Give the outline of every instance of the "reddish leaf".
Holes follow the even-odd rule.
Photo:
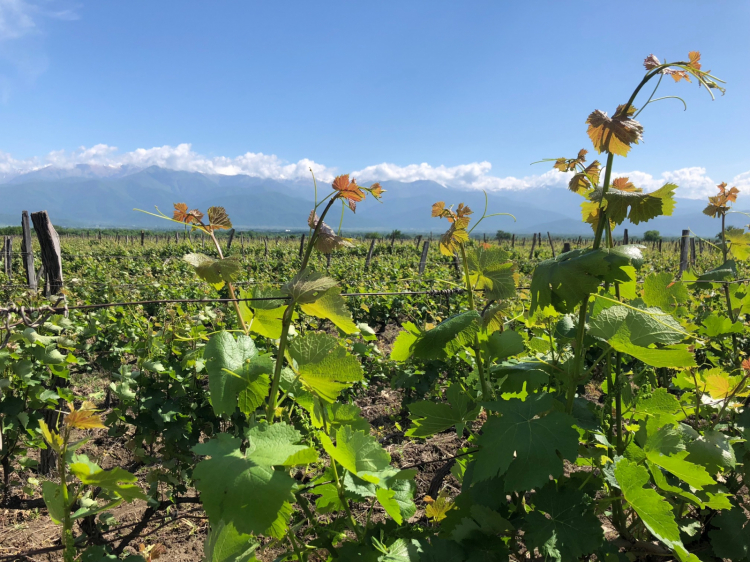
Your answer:
[[[658,58],[655,55],[651,54],[644,60],[644,66],[647,71],[652,70],[661,64]]]
[[[336,197],[346,199],[352,211],[356,211],[356,203],[364,200],[366,195],[354,179],[349,180],[349,175],[347,174],[336,177],[332,185],[333,189],[339,192]]]
[[[615,178],[617,179],[612,181],[611,186],[614,190],[615,189],[622,191],[631,192],[635,192],[639,193],[642,192],[642,188],[638,188],[631,182],[630,182],[628,177]]]

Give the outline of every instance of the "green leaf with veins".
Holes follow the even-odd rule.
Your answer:
[[[198,463],[193,472],[196,487],[201,493],[201,501],[212,525],[216,525],[221,521],[233,524],[237,532],[245,534],[259,534],[270,533],[277,538],[282,538],[286,527],[285,514],[289,513],[290,503],[295,501],[292,491],[296,484],[287,471],[275,470],[273,466],[288,466],[304,455],[305,446],[297,444],[301,438],[300,433],[281,422],[268,426],[265,422],[248,431],[249,446],[243,453],[241,439],[222,433],[215,438],[192,447],[194,453],[211,457]]]
[[[515,264],[509,260],[509,254],[497,246],[487,249],[479,247],[470,250],[467,254],[467,263],[469,270],[470,283],[477,290],[483,291],[485,298],[492,300],[506,299],[515,296],[516,291],[517,275],[515,271]]]
[[[535,510],[527,515],[523,526],[525,543],[530,550],[537,548],[543,557],[560,561],[577,560],[595,551],[605,540],[601,524],[593,510],[593,502],[578,490],[566,488],[558,491],[554,482],[548,484],[531,497]]]
[[[729,229],[725,234],[726,240],[730,243],[729,250],[732,256],[739,260],[747,260],[750,255],[750,232],[744,232],[743,229]]]
[[[486,341],[481,343],[482,350],[484,351],[488,361],[502,361],[512,356],[523,353],[524,349],[524,344],[522,336],[518,332],[511,330],[493,333],[488,337]]]
[[[302,304],[309,304],[314,302],[330,289],[336,286],[337,282],[333,279],[322,274],[309,269],[305,269],[282,287],[282,292],[286,295],[290,296],[295,303]]]
[[[678,545],[682,547],[679,528],[675,520],[671,505],[657,492],[648,485],[650,480],[648,470],[644,467],[626,459],[622,458],[616,460],[614,475],[626,500],[639,516],[648,530],[659,540],[673,550]]]
[[[538,308],[553,305],[556,310],[563,313],[570,312],[590,294],[596,291],[602,282],[627,282],[631,280],[630,273],[622,268],[630,266],[640,267],[643,258],[639,246],[621,246],[616,248],[606,249],[584,249],[563,253],[553,259],[543,261],[535,268],[531,283],[531,315]]]
[[[269,375],[273,372],[274,361],[269,357],[259,357],[254,342],[250,337],[242,335],[235,339],[231,333],[223,331],[213,335],[204,348],[204,356],[209,377],[209,389],[213,408],[216,415],[232,415],[240,402],[243,413],[251,413],[264,402],[270,385]]]
[[[715,430],[707,430],[701,437],[687,444],[687,450],[689,454],[686,460],[704,466],[710,473],[714,474],[720,471],[734,470],[736,466],[736,459],[733,447],[729,440],[723,433]]]
[[[253,554],[258,545],[253,540],[251,535],[238,533],[232,524],[221,521],[217,524],[212,526],[204,544],[204,562],[258,562]]]
[[[191,253],[184,256],[183,260],[193,266],[198,276],[205,281],[212,284],[217,284],[225,282],[232,282],[237,276],[241,269],[241,263],[237,257],[229,257],[222,259],[216,259],[206,255],[198,253]]]
[[[615,350],[631,356],[653,367],[670,367],[674,368],[685,367],[693,367],[697,366],[694,355],[686,345],[676,345],[663,348],[642,347],[631,342],[631,335],[628,327],[624,322],[620,327],[617,332],[608,342]]]
[[[380,472],[390,467],[390,456],[382,447],[375,438],[361,431],[357,431],[348,426],[341,426],[336,433],[336,442],[335,446],[326,434],[320,432],[319,437],[325,450],[332,458],[346,469],[367,481],[376,483],[381,479],[370,475]]]
[[[648,193],[610,189],[604,197],[605,201],[604,207],[606,208],[608,218],[619,225],[627,218],[634,225],[645,222],[660,216],[671,216],[676,204],[674,192],[678,185],[667,183],[656,191]],[[599,188],[592,192],[589,196],[589,201],[601,202],[603,190]]]
[[[327,402],[334,402],[342,390],[363,379],[363,369],[357,358],[348,354],[345,348],[341,346],[338,339],[323,333],[309,332],[302,336],[295,338],[289,346],[289,354],[296,363],[296,369],[304,386]]]
[[[672,312],[676,306],[688,302],[689,296],[686,285],[680,282],[674,282],[673,275],[667,272],[653,273],[645,277],[643,285],[643,292],[642,297],[645,304],[650,307],[657,307],[665,311]]]
[[[480,329],[481,323],[481,317],[479,313],[473,310],[469,310],[446,319],[432,329],[421,333],[411,347],[412,358],[425,360],[442,359],[453,355],[468,345],[472,344]]]
[[[698,277],[697,282],[692,284],[692,288],[705,289],[709,289],[712,287],[711,283],[707,283],[704,281],[723,281],[736,278],[737,272],[736,262],[732,259],[728,260],[718,267],[708,271]]]
[[[702,490],[704,486],[715,484],[715,480],[710,476],[704,467],[685,460],[688,455],[679,433],[676,429],[670,426],[664,426],[655,433],[649,436],[644,448],[647,459],[652,463],[666,470],[682,480],[697,490]]]
[[[528,395],[524,402],[518,399],[490,402],[485,405],[488,410],[500,413],[499,417],[490,417],[484,425],[482,435],[477,439],[480,449],[476,456],[474,475],[476,481],[485,480],[505,474],[505,491],[509,492],[532,489],[545,484],[551,475],[555,479],[563,474],[563,459],[575,460],[578,450],[578,433],[573,427],[574,419],[564,413],[553,411],[554,397],[550,394]]]
[[[250,331],[271,339],[280,339],[282,329],[282,319],[286,306],[286,300],[263,300],[241,301],[239,305],[242,316],[248,326]],[[240,299],[255,298],[269,298],[284,295],[279,291],[273,288],[256,286],[251,290],[242,290],[239,295]]]
[[[346,334],[352,334],[359,331],[357,325],[353,322],[351,313],[347,307],[338,287],[332,287],[326,291],[314,302],[301,305],[301,310],[306,314],[320,318],[328,319]]]
[[[425,438],[455,426],[457,434],[461,437],[465,425],[477,419],[480,409],[467,394],[460,384],[454,382],[449,388],[447,392],[448,403],[427,401],[416,402],[408,405],[413,426],[406,432],[406,436]]]
[[[136,499],[149,500],[137,485],[137,477],[118,466],[108,470],[104,470],[95,463],[91,462],[85,455],[72,457],[72,462],[69,467],[70,472],[78,478],[83,484],[99,487],[129,502]]]
[[[404,329],[400,331],[393,344],[390,356],[390,359],[395,361],[402,362],[408,360],[411,356],[411,348],[414,343],[419,337],[421,333],[418,327],[411,322],[405,322],[402,326]]]
[[[629,339],[632,344],[643,347],[658,343],[667,345],[679,343],[689,335],[673,317],[657,308],[647,308],[643,309],[627,306],[615,305],[601,311],[590,323],[589,334],[610,341],[618,332],[622,326],[626,326],[629,334]]]
[[[500,391],[504,393],[521,393],[525,388],[527,392],[534,392],[549,382],[552,367],[548,364],[538,361],[516,361],[512,360],[498,365],[493,365],[490,369],[491,378],[499,381],[500,387]]]

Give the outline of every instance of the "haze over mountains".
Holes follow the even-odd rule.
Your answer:
[[[212,205],[224,206],[237,229],[272,230],[304,230],[313,200],[313,182],[281,181],[244,175],[209,175],[195,172],[177,171],[155,166],[144,168],[79,165],[74,168],[48,167],[14,177],[0,180],[0,225],[19,225],[21,210],[47,210],[56,225],[72,227],[170,228],[172,223],[132,210],[136,208],[154,212],[154,205],[170,216],[173,202],[186,202],[190,207],[203,210]],[[345,231],[400,230],[404,232],[442,232],[448,224],[430,217],[431,204],[442,199],[448,204],[467,203],[480,215],[484,205],[484,194],[480,191],[445,187],[433,181],[422,180],[409,183],[394,181],[380,182],[387,191],[381,204],[369,197],[358,206],[356,216],[347,211],[344,222]],[[580,204],[582,197],[558,187],[488,192],[489,212],[506,212],[515,215],[517,222],[508,217],[494,217],[485,220],[476,231],[492,233],[499,229],[520,234],[548,231],[560,235],[590,235],[591,229],[581,222]],[[641,225],[624,224],[634,236],[650,229],[658,230],[665,236],[678,236],[682,229],[689,229],[701,236],[713,236],[720,228],[719,222],[702,214],[706,201],[679,198],[672,217],[661,217]],[[749,219],[740,213],[728,217],[728,224],[739,226],[746,224]],[[325,221],[337,225],[339,216],[337,212]],[[328,193],[328,185],[319,185],[319,194]]]

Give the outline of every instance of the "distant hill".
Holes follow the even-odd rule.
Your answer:
[[[138,208],[153,212],[155,206],[170,216],[173,202],[186,202],[190,207],[204,210],[211,205],[225,206],[236,228],[263,230],[306,230],[306,219],[313,206],[313,182],[278,181],[244,175],[224,176],[170,170],[154,166],[144,169],[82,166],[71,169],[47,168],[14,177],[0,185],[0,225],[19,224],[21,210],[47,210],[56,224],[72,227],[170,228],[171,224],[132,209]],[[395,181],[380,182],[387,191],[382,204],[370,198],[358,206],[356,216],[347,211],[343,227],[348,231],[382,230],[398,229],[404,232],[441,232],[447,228],[447,222],[430,217],[431,204],[442,199],[449,204],[466,203],[480,215],[486,201],[481,191],[445,187],[435,182],[422,180],[408,183]],[[517,218],[495,217],[485,220],[476,231],[490,233],[500,229],[519,234],[548,231],[560,235],[584,235],[592,233],[581,221],[580,210],[581,197],[560,188],[539,188],[519,191],[488,192],[489,212],[509,212]],[[688,227],[701,236],[714,236],[719,229],[718,222],[702,214],[705,202],[679,198],[674,215],[638,225],[624,225],[633,236],[655,228],[666,236],[677,236]],[[741,226],[749,220],[742,215],[737,214],[728,219],[728,224]],[[326,221],[338,226],[338,210]],[[323,186],[318,192],[328,193]]]

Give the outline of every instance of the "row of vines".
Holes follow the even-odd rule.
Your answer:
[[[170,556],[167,548],[131,535],[108,540],[120,504],[141,505],[148,513],[199,501],[209,525],[202,557],[207,562],[287,561],[440,562],[527,560],[750,560],[750,530],[745,479],[750,437],[748,326],[750,292],[741,280],[750,251],[750,233],[723,227],[739,192],[722,184],[705,209],[722,233],[690,270],[678,275],[674,255],[657,253],[638,245],[614,245],[613,232],[626,221],[639,224],[674,211],[674,183],[646,194],[625,177],[613,177],[613,162],[641,141],[644,127],[635,118],[652,103],[663,78],[697,83],[713,95],[721,81],[701,69],[700,54],[692,51],[687,62],[662,63],[652,55],[645,60],[646,75],[612,117],[596,109],[586,121],[593,146],[607,161],[587,163],[587,151],[549,162],[569,179],[570,196],[582,196],[582,218],[594,231],[594,244],[539,261],[507,247],[478,243],[469,235],[483,221],[502,215],[439,202],[431,206],[432,217],[448,226],[424,276],[415,274],[413,245],[383,246],[367,270],[360,266],[363,251],[325,222],[331,210],[355,209],[368,195],[389,204],[381,185],[362,186],[347,176],[337,177],[307,218],[310,234],[299,259],[294,243],[225,256],[216,232],[233,226],[225,208],[211,207],[204,213],[180,202],[166,219],[181,224],[206,244],[142,248],[107,258],[108,244],[92,240],[91,253],[68,259],[64,312],[58,300],[6,289],[0,355],[0,509],[42,506],[61,532],[55,548],[66,562],[112,560],[149,561]],[[452,449],[439,459],[443,471],[425,483],[426,463],[406,463],[388,443],[419,444],[448,435]],[[387,386],[400,398],[388,425],[372,422],[356,400]],[[129,466],[113,466],[91,439],[96,434],[127,444]],[[174,299],[225,299],[225,303],[127,303]],[[639,110],[633,105],[646,84],[656,85]]]

